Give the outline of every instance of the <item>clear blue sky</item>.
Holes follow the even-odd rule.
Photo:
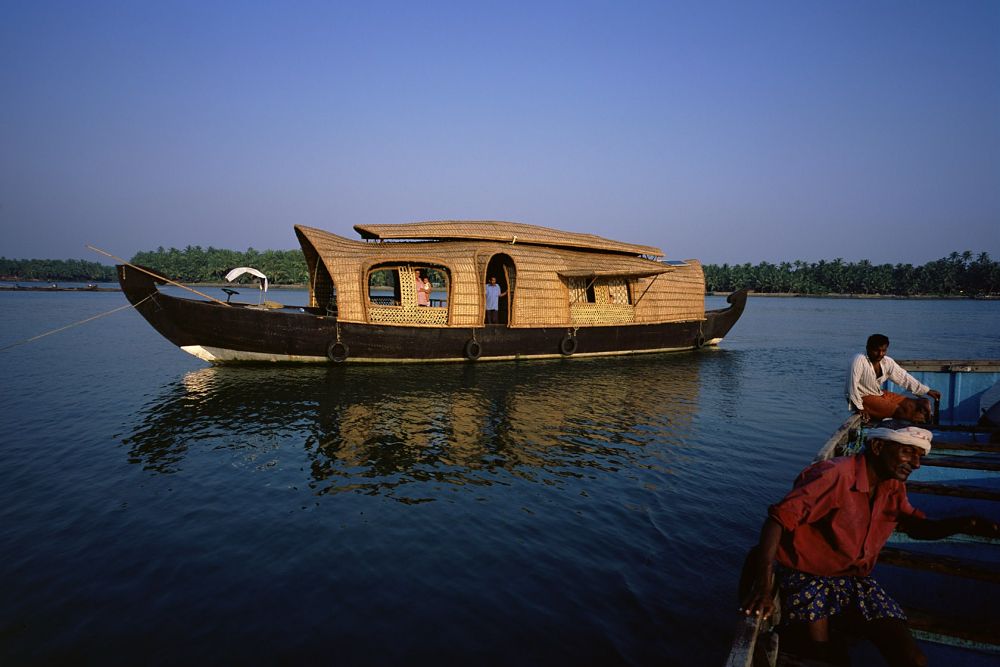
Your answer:
[[[102,259],[84,248],[87,242],[124,257],[160,246],[296,249],[292,225],[302,223],[356,238],[351,225],[442,219],[493,219],[518,221],[660,246],[671,259],[695,257],[711,263],[833,259],[923,263],[963,249],[1000,258],[1000,1],[568,2],[186,2],[0,1],[0,256]]]

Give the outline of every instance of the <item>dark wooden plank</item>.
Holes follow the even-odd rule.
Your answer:
[[[813,658],[805,658],[797,655],[786,653],[781,653],[776,663],[776,667],[850,667],[850,663],[842,661],[835,662]]]
[[[934,360],[905,360],[895,359],[896,363],[901,365],[910,372],[960,372],[964,373],[973,372],[1000,372],[1000,361],[992,359],[976,359],[970,360],[956,359]]]
[[[752,667],[756,664],[755,659],[757,644],[762,628],[771,626],[770,621],[764,621],[758,616],[742,616],[738,622],[731,650],[724,667]]]
[[[908,481],[906,490],[911,493],[922,493],[985,500],[1000,501],[1000,489],[995,489],[961,485]]]
[[[951,456],[929,456],[921,459],[921,465],[936,467],[989,471],[1000,471],[1000,462],[980,460],[975,457]]]
[[[952,556],[938,555],[916,552],[893,546],[887,546],[880,552],[879,563],[899,567],[929,571],[941,574],[996,583],[1000,583],[1000,563],[959,558]]]
[[[932,451],[937,452],[942,450],[949,451],[967,451],[993,453],[1000,453],[1000,443],[974,442],[963,442],[942,440],[935,438],[932,445]]]
[[[933,635],[943,636],[995,647],[1000,647],[1000,622],[994,619],[970,618],[962,618],[951,616],[944,616],[923,610],[905,608],[911,629]]]
[[[945,432],[964,432],[982,434],[991,434],[1000,433],[1000,427],[994,426],[959,424],[951,425],[945,424],[934,424],[931,428],[936,431]]]

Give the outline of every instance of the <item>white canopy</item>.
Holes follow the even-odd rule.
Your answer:
[[[231,270],[225,275],[226,280],[231,282],[244,274],[248,274],[263,279],[263,291],[266,292],[268,288],[268,281],[266,276],[260,271],[254,268],[248,267],[239,267]]]

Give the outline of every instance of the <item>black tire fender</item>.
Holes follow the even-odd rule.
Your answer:
[[[562,338],[559,345],[560,352],[565,356],[569,356],[575,353],[578,347],[578,341],[576,337],[568,334]]]
[[[467,359],[475,361],[481,356],[482,350],[482,346],[476,339],[469,339],[466,343],[464,349],[464,354]]]
[[[346,343],[339,341],[332,341],[327,348],[327,355],[329,359],[335,363],[342,363],[349,357],[349,348]]]
[[[698,335],[695,341],[695,346],[697,350],[705,346],[706,340],[703,335]]]

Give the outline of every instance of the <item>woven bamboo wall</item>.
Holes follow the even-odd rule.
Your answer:
[[[512,303],[513,315],[509,324],[514,327],[527,327],[545,325],[565,325],[569,323],[569,298],[566,286],[554,270],[566,265],[561,256],[571,254],[569,251],[559,251],[536,246],[527,246],[507,245],[503,249],[513,260],[516,266],[517,280]]]
[[[704,319],[705,282],[701,265],[697,260],[685,260],[686,265],[678,267],[672,272],[651,278],[644,278],[637,281],[634,300],[638,301],[635,308],[635,322],[640,323],[672,322]]]
[[[444,307],[392,306],[385,306],[369,304],[368,309],[370,323],[408,325],[433,325],[442,326],[448,324],[448,309]]]
[[[367,275],[370,269],[381,264],[444,267],[450,276],[447,325],[465,327],[482,326],[485,274],[485,267],[491,257],[498,253],[508,254],[515,265],[516,278],[509,325],[513,327],[596,325],[610,323],[647,323],[704,319],[704,282],[700,264],[693,260],[683,267],[671,267],[638,257],[489,241],[409,242],[357,242],[317,229],[297,226],[296,230],[311,272],[319,260],[325,265],[337,289],[338,316],[342,321],[363,323],[376,320],[385,324],[440,323],[440,315],[419,313],[412,320],[401,314],[394,317],[368,301]],[[586,305],[601,306],[608,320],[600,319],[601,308],[592,308],[571,315],[568,282],[561,274],[599,273],[605,286],[603,303]],[[610,304],[610,295],[624,296],[625,282],[619,277],[665,271],[656,277],[631,279],[633,307],[626,304]],[[620,281],[613,286],[609,279],[617,275]]]
[[[629,324],[635,321],[633,306],[608,304],[578,303],[571,306],[571,317],[572,325],[577,327],[584,326],[602,326],[610,324]]]

